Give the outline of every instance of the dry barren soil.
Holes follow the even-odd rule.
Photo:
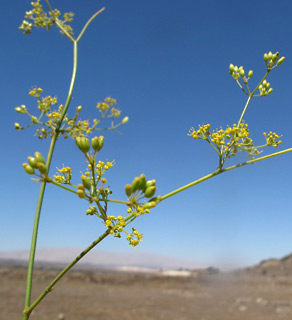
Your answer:
[[[133,320],[154,320],[158,319],[177,320],[263,320],[292,319],[292,268],[282,268],[277,262],[269,261],[254,268],[226,274],[222,273],[215,274],[205,271],[194,271],[192,275],[183,277],[149,273],[131,273],[107,271],[73,271],[65,277],[33,312],[30,320]],[[19,267],[1,266],[0,271],[0,319],[11,320],[20,320],[23,304],[25,288],[26,269]],[[33,298],[37,297],[47,285],[57,274],[57,270],[36,270],[34,276]]]

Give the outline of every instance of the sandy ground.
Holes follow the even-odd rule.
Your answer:
[[[277,274],[239,272],[230,274],[196,274],[185,277],[165,276],[154,274],[141,274],[109,272],[81,272],[73,271],[63,279],[33,312],[30,319],[35,320],[128,320],[132,319],[143,320],[165,319],[170,320],[262,320],[292,319],[292,276]],[[0,267],[0,319],[11,320],[21,319],[25,288],[26,269],[16,268]],[[34,277],[33,298],[37,297],[50,281],[57,275],[57,271],[36,270]]]

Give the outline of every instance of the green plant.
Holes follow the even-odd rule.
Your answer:
[[[196,140],[200,139],[206,141],[216,153],[218,157],[218,166],[213,172],[171,192],[162,196],[155,196],[156,190],[156,183],[155,179],[147,180],[144,174],[134,178],[132,183],[125,185],[126,200],[117,200],[111,199],[111,191],[107,185],[107,179],[103,176],[113,166],[115,162],[106,162],[97,159],[104,145],[104,136],[96,136],[89,140],[89,135],[98,130],[113,130],[128,122],[129,118],[125,117],[116,124],[121,114],[120,110],[116,108],[116,100],[107,96],[104,101],[97,104],[100,115],[99,119],[95,119],[91,122],[78,119],[83,108],[78,105],[72,118],[67,114],[74,87],[77,69],[77,54],[78,44],[90,23],[105,9],[103,8],[93,15],[87,22],[76,39],[73,35],[73,31],[70,23],[73,19],[73,13],[64,13],[62,20],[59,10],[51,8],[50,4],[47,0],[49,12],[45,12],[39,0],[32,2],[32,10],[27,12],[24,20],[20,28],[26,35],[35,27],[50,29],[54,24],[73,44],[73,71],[69,90],[65,104],[58,105],[57,97],[42,96],[43,91],[40,87],[32,89],[29,94],[37,100],[39,115],[32,115],[24,105],[16,108],[17,112],[27,116],[30,121],[28,125],[23,127],[15,122],[15,129],[20,130],[37,125],[36,135],[41,139],[51,139],[48,155],[46,159],[38,152],[28,158],[28,162],[23,164],[24,170],[41,183],[35,218],[28,270],[25,303],[23,314],[23,320],[28,319],[32,311],[52,289],[57,282],[85,255],[108,235],[112,235],[119,238],[124,234],[130,245],[137,246],[142,238],[142,234],[133,227],[130,232],[126,227],[141,215],[148,213],[162,201],[178,193],[224,172],[286,153],[291,152],[292,148],[260,157],[261,149],[268,147],[278,147],[281,143],[280,136],[273,132],[264,133],[265,142],[259,146],[255,146],[249,132],[248,125],[243,119],[252,98],[260,96],[264,97],[272,93],[272,89],[266,79],[270,72],[284,62],[285,58],[276,53],[269,52],[264,55],[267,71],[263,78],[252,91],[249,86],[249,81],[253,75],[252,69],[246,75],[243,67],[238,67],[231,64],[229,68],[230,74],[248,98],[238,122],[229,127],[211,131],[211,124],[203,124],[196,130],[192,127],[188,135]],[[54,279],[37,299],[31,303],[32,277],[39,221],[45,188],[48,183],[70,192],[89,203],[89,207],[85,214],[100,218],[105,227],[105,231],[77,257]],[[72,184],[72,171],[70,167],[61,167],[55,175],[50,176],[50,166],[56,142],[61,136],[74,139],[78,149],[84,154],[87,165],[80,177],[79,184]],[[238,152],[245,152],[249,158],[248,161],[224,168],[226,161],[230,158],[236,156]],[[116,216],[108,214],[108,202],[125,205],[125,215]],[[111,121],[111,126],[103,128],[98,127],[102,121],[107,119]]]

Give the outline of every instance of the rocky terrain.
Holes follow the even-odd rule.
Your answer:
[[[135,273],[93,269],[74,270],[64,278],[35,310],[31,316],[32,320],[121,320],[131,319],[148,320],[164,319],[171,320],[265,320],[292,319],[292,254],[282,259],[272,259],[261,262],[257,266],[228,273],[222,273],[213,268],[188,272],[145,272]],[[13,266],[1,264],[0,271],[0,319],[7,319],[12,320],[21,319],[21,314],[25,289],[26,269],[22,266]],[[35,298],[57,274],[58,270],[36,269],[34,276],[33,298]]]

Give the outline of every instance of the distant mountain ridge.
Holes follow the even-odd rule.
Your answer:
[[[98,251],[92,251],[78,263],[84,265],[92,265],[100,267],[120,268],[124,267],[158,269],[177,269],[181,268],[192,269],[196,269],[204,267],[193,261],[178,259],[165,255],[161,255],[149,253],[136,252],[130,253],[117,253]],[[75,257],[79,255],[82,250],[70,248],[38,248],[36,254],[36,262],[52,264],[66,264],[72,261]],[[29,254],[29,250],[20,250],[16,251],[0,251],[0,260],[20,261],[24,262],[28,260]]]

